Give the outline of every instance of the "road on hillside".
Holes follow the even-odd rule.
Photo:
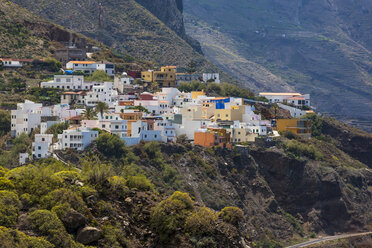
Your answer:
[[[295,245],[289,246],[286,248],[295,248],[308,247],[308,246],[324,242],[333,240],[342,239],[353,237],[369,235],[372,234],[372,232],[366,232],[362,233],[344,234],[340,235],[332,236],[329,236],[317,239],[315,239]]]

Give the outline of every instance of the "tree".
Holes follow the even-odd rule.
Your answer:
[[[108,157],[111,157],[120,158],[126,155],[130,152],[124,141],[120,139],[120,137],[116,135],[112,135],[107,133],[103,133],[99,135],[99,136],[96,140],[97,147],[100,152],[104,155]]]
[[[94,109],[87,107],[82,113],[82,115],[85,119],[90,120],[96,119],[95,118],[96,113],[95,113]]]
[[[4,135],[10,131],[11,121],[10,116],[10,112],[8,111],[0,111],[0,137]]]
[[[108,112],[109,108],[107,104],[104,102],[98,102],[95,108],[96,112],[99,112],[102,118],[103,118],[103,114]]]
[[[192,60],[187,64],[186,71],[187,73],[191,74],[196,72],[197,68],[197,63],[193,60]]]

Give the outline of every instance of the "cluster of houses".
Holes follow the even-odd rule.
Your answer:
[[[23,103],[17,104],[17,109],[11,111],[11,130],[12,138],[24,133],[38,132],[32,145],[32,159],[51,157],[54,151],[68,149],[83,150],[99,136],[99,131],[103,130],[119,137],[128,145],[135,145],[141,142],[151,141],[166,142],[175,142],[180,135],[195,144],[207,147],[218,146],[228,148],[234,145],[249,142],[254,142],[258,137],[279,136],[279,132],[288,130],[302,136],[309,136],[311,132],[311,122],[300,117],[312,111],[310,105],[310,96],[297,93],[260,93],[260,96],[266,97],[269,105],[274,103],[289,111],[293,118],[288,119],[264,120],[254,107],[254,101],[235,97],[215,97],[209,96],[203,91],[181,92],[175,87],[181,82],[190,82],[195,80],[220,83],[219,73],[190,74],[186,73],[178,73],[176,67],[170,66],[161,67],[159,71],[154,70],[142,71],[130,71],[121,75],[115,75],[115,65],[109,62],[81,61],[72,61],[65,63],[66,75],[55,75],[52,81],[39,83],[41,88],[52,88],[61,90],[60,104],[47,106],[27,100]],[[98,70],[102,70],[114,78],[113,82],[93,82],[84,80],[84,76],[73,73],[79,71],[85,74],[91,74]],[[137,80],[151,84],[156,82],[162,91],[153,93],[146,92],[143,87],[136,83]],[[46,131],[54,125],[68,122],[68,128],[56,136]],[[86,114],[88,108],[94,109],[98,103],[105,103],[107,111],[95,112],[95,116],[88,118]],[[24,163],[28,158],[28,154],[20,154],[20,164]]]

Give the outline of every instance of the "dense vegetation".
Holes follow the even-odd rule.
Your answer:
[[[126,203],[131,203],[130,197],[134,197],[138,194],[145,193],[150,202],[143,202],[145,208],[153,209],[148,224],[144,219],[143,212],[133,213],[129,218],[136,222],[140,222],[156,232],[159,238],[149,238],[145,242],[157,242],[167,243],[172,242],[171,235],[183,235],[188,232],[192,238],[193,242],[217,245],[219,239],[228,239],[229,235],[238,235],[238,226],[243,217],[241,211],[237,208],[225,209],[219,214],[207,208],[197,206],[187,193],[175,192],[170,198],[166,199],[157,193],[157,188],[146,176],[146,172],[139,167],[139,157],[134,154],[139,152],[148,158],[148,162],[163,167],[164,176],[163,180],[176,187],[177,182],[170,180],[177,172],[167,172],[170,168],[166,165],[158,144],[151,142],[134,152],[129,148],[116,136],[102,133],[94,144],[98,153],[90,155],[80,161],[81,171],[70,165],[66,165],[53,159],[45,159],[36,161],[31,164],[10,170],[0,166],[0,227],[0,242],[8,247],[21,247],[26,244],[33,247],[86,247],[82,244],[97,245],[101,247],[127,247],[132,241],[122,233],[124,228],[116,219],[119,212],[126,211],[138,211],[136,205],[124,209],[115,202],[125,199]],[[86,241],[81,233],[84,226],[95,230],[100,234],[96,240]],[[59,126],[52,126],[50,133],[58,133]],[[16,229],[27,233],[32,232],[37,234],[38,238],[24,234]],[[109,219],[110,221],[101,220],[103,217]],[[7,163],[0,161],[3,166]]]

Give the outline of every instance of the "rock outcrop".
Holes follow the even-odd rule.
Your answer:
[[[146,0],[135,0],[147,9],[164,23],[169,27],[178,35],[193,47],[197,51],[202,54],[201,46],[199,42],[186,34],[183,17],[183,0],[154,0],[150,1]]]
[[[90,244],[94,242],[97,242],[102,236],[102,232],[100,229],[93,227],[85,227],[78,232],[76,239],[79,242],[83,244]]]

